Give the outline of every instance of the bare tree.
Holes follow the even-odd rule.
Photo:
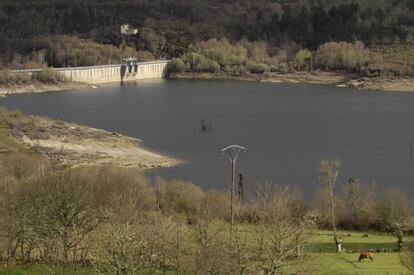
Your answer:
[[[146,179],[137,175],[133,171],[114,169],[114,171],[101,171],[101,179],[96,183],[100,188],[94,187],[104,209],[105,220],[96,233],[97,237],[97,248],[93,253],[93,263],[98,271],[119,274],[135,274],[145,270],[155,273],[164,273],[174,271],[180,273],[187,268],[187,258],[186,253],[189,249],[185,240],[189,240],[188,231],[184,217],[173,215],[175,209],[167,209],[171,206],[165,189],[167,184],[158,185],[155,189],[151,187]],[[187,189],[178,189],[175,193],[180,199]]]
[[[98,239],[98,247],[94,253],[93,262],[94,266],[101,272],[107,272],[111,274],[136,274],[143,270],[148,270],[152,273],[164,273],[174,271],[178,273],[182,272],[186,267],[184,254],[187,249],[184,239],[188,239],[187,228],[182,224],[175,222],[173,218],[167,218],[154,212],[141,217],[137,220],[132,218],[128,223],[123,218],[121,223],[116,215],[110,215],[106,223],[101,227]]]
[[[43,245],[39,248],[45,258],[53,262],[62,261],[65,263],[85,260],[84,247],[87,238],[96,228],[100,222],[99,213],[95,210],[94,203],[94,197],[85,187],[86,183],[78,177],[66,172],[67,173],[58,174],[45,178],[41,178],[28,184],[22,191],[26,214],[25,224],[41,241]]]
[[[98,246],[93,255],[93,266],[101,272],[106,272],[112,274],[133,274],[143,269],[147,266],[144,259],[146,258],[147,249],[147,245],[143,237],[144,233],[142,228],[130,223],[119,223],[115,216],[107,219],[108,223],[106,223],[99,228]]]
[[[223,235],[223,229],[214,225],[217,218],[216,208],[215,201],[213,196],[205,196],[200,202],[200,206],[197,211],[196,215],[197,217],[196,224],[193,225],[197,233],[196,242],[196,253],[195,251],[196,258],[195,267],[203,274],[228,273],[228,264],[229,260],[228,255],[229,247]],[[228,200],[224,202],[228,205],[229,201]]]
[[[30,212],[26,207],[24,192],[21,190],[34,181],[40,176],[40,171],[38,168],[42,167],[42,173],[45,174],[51,169],[48,163],[48,159],[44,156],[39,157],[35,155],[19,154],[5,155],[0,161],[0,237],[1,249],[5,249],[1,256],[7,261],[12,260],[13,261],[17,260],[27,262],[31,260],[32,253],[35,249],[38,242],[38,238],[31,228],[26,224],[30,216]]]
[[[332,160],[324,159],[320,161],[319,168],[319,181],[322,186],[327,189],[329,197],[329,202],[331,222],[334,238],[336,249],[337,252],[341,252],[342,248],[341,245],[342,240],[338,238],[336,226],[335,200],[335,196],[334,191],[336,182],[338,177],[341,164],[340,160]]]
[[[287,188],[277,190],[272,196],[268,192],[254,202],[259,219],[259,224],[257,228],[257,241],[258,247],[253,250],[259,262],[259,269],[266,274],[276,274],[281,272],[295,261],[295,268],[299,271],[306,267],[305,257],[303,248],[309,241],[312,223],[305,213],[298,215],[297,209],[295,209],[297,203],[297,199],[294,192]]]
[[[376,209],[376,191],[374,187],[360,181],[359,180],[349,179],[347,184],[344,188],[344,195],[348,210],[347,213],[350,220],[350,224],[357,229],[367,230],[376,220],[377,216],[375,211]]]
[[[403,242],[404,232],[409,229],[409,219],[412,214],[412,207],[411,202],[407,195],[397,188],[393,188],[395,189],[390,189],[385,192],[383,197],[379,203],[377,211],[378,211],[379,220],[383,230],[392,232],[396,235],[397,239],[397,248],[401,251],[403,248]]]
[[[7,261],[9,261],[15,258],[22,233],[20,228],[21,227],[17,219],[15,218],[17,210],[16,207],[17,206],[14,199],[16,190],[17,190],[18,182],[9,172],[7,168],[3,166],[3,163],[0,163],[0,231],[1,257]]]

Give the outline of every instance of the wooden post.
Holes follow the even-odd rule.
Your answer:
[[[242,203],[243,201],[243,196],[244,194],[243,183],[244,185],[243,181],[244,179],[242,174],[239,174],[239,191],[238,189],[239,202]]]

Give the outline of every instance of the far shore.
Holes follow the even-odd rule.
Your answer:
[[[393,77],[389,76],[385,77],[359,77],[355,74],[339,72],[299,72],[283,74],[278,73],[231,75],[226,73],[185,72],[182,73],[175,73],[168,76],[169,79],[190,79],[221,80],[252,81],[271,83],[311,84],[318,85],[328,85],[343,88],[355,88],[361,90],[401,92],[414,92],[414,77]],[[15,94],[36,93],[71,90],[77,90],[87,88],[96,88],[96,85],[84,83],[67,82],[50,84],[45,84],[35,82],[22,85],[10,85],[8,86],[0,85],[0,98],[6,96]]]
[[[184,73],[179,73],[168,76],[172,79],[216,79],[231,80],[252,81],[272,83],[312,84],[319,85],[329,85],[344,88],[355,88],[361,90],[407,92],[414,92],[414,78],[402,77],[375,77],[371,78],[365,77],[358,77],[356,74],[331,72],[300,72],[284,74],[276,73],[269,73],[261,75],[257,74],[249,74],[237,76],[233,76],[225,73],[206,73],[186,72]]]

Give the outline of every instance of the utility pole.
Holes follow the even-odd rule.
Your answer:
[[[232,248],[234,229],[234,205],[235,187],[236,165],[237,158],[240,152],[242,151],[246,151],[246,148],[242,146],[238,145],[231,145],[221,149],[222,153],[227,153],[229,157],[229,159],[231,163],[231,174],[230,195],[230,214],[231,218],[230,229],[230,247]]]

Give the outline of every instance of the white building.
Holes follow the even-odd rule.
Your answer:
[[[128,24],[124,24],[122,25],[121,26],[121,34],[128,35],[136,35],[138,33],[138,29],[136,29],[132,28],[132,26]]]

